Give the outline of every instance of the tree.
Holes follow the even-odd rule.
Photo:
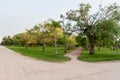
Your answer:
[[[100,21],[97,25],[100,29],[98,29],[97,33],[96,31],[95,40],[97,42],[95,42],[98,46],[98,48],[100,48],[101,45],[106,46],[111,46],[114,41],[114,37],[116,36],[118,31],[119,31],[118,23],[116,21],[108,20],[102,20],[104,21]],[[101,49],[99,49],[99,50],[100,50]]]
[[[62,24],[63,34],[64,46],[64,51],[66,54],[68,46],[67,41],[68,40],[70,40],[68,38],[73,34],[70,30],[70,26],[71,26],[70,22],[66,20],[66,16],[62,15],[60,15],[61,21],[60,19],[61,26]],[[71,44],[73,43],[68,43]]]
[[[79,35],[77,36],[76,37],[76,41],[78,44],[78,46],[82,46],[84,49],[88,50],[88,40],[86,36],[86,35],[77,34]]]
[[[68,52],[67,51],[66,40],[66,29],[65,20],[65,16],[61,15],[60,14],[61,21],[60,21],[62,24],[63,29],[63,33],[64,45],[64,53]]]
[[[98,27],[100,26],[97,26],[98,23],[104,20],[112,20],[110,21],[119,20],[120,18],[120,9],[119,11],[120,7],[116,4],[115,3],[111,5],[110,4],[107,8],[106,6],[102,8],[103,7],[99,6],[99,10],[94,14],[91,15],[89,12],[91,7],[91,5],[87,4],[80,4],[80,8],[76,10],[71,10],[66,13],[67,17],[65,18],[67,19],[74,22],[76,27],[74,30],[70,30],[74,32],[74,31],[78,31],[78,29],[81,33],[82,34],[86,35],[89,41],[89,48],[90,46],[89,54],[92,55],[94,54],[94,49],[95,43],[94,45],[95,39],[95,38],[97,31],[99,31],[102,29]],[[107,30],[108,29],[104,30],[107,31]]]
[[[1,44],[4,45],[13,45],[13,40],[11,36],[5,36],[2,40]]]
[[[55,54],[59,53],[57,51],[57,34],[56,29],[57,27],[61,27],[60,23],[58,21],[52,20],[51,21],[51,26],[53,27],[54,33],[54,38],[55,50]]]
[[[45,23],[40,23],[36,25],[32,28],[33,31],[38,34],[38,43],[40,43],[42,44],[42,48],[43,52],[45,52],[45,48],[46,44],[45,43],[51,39],[47,36],[49,35],[51,31],[49,22],[47,21],[43,22]],[[41,41],[42,42],[40,42],[40,41]]]
[[[13,39],[14,45],[16,45],[25,46],[26,50],[28,46],[32,46],[36,44],[37,42],[37,38],[36,34],[29,30],[25,31],[27,32],[21,33],[14,35],[12,39]]]

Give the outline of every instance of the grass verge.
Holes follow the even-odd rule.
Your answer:
[[[119,50],[117,54],[115,51],[116,50],[111,50],[108,48],[102,48],[102,50],[101,51],[95,50],[95,54],[93,55],[89,55],[88,51],[83,50],[81,54],[78,58],[80,60],[88,62],[94,62],[107,61],[120,60],[120,52]]]
[[[8,48],[23,55],[26,56],[27,56],[40,60],[48,61],[53,62],[59,62],[68,61],[71,59],[68,57],[64,56],[64,54],[65,56],[64,51],[62,47],[58,47],[58,54],[55,54],[54,49],[54,47],[46,47],[46,51],[44,52],[43,52],[41,47],[30,47],[27,49],[26,49],[23,47],[9,46],[6,47]]]

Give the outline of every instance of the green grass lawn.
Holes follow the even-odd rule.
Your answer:
[[[46,47],[46,51],[44,52],[43,52],[41,47],[30,47],[27,49],[24,48],[26,47],[19,47],[11,46],[7,46],[7,48],[8,48],[23,55],[35,58],[36,59],[47,61],[53,62],[57,62],[68,61],[71,59],[69,57],[63,56],[65,55],[64,52],[64,48],[62,47],[58,47],[58,54],[55,54],[54,50],[55,51],[54,47]]]
[[[96,48],[95,53],[94,55],[90,55],[89,56],[88,51],[83,50],[82,53],[78,58],[80,60],[90,62],[94,62],[107,61],[120,60],[120,51],[118,51],[117,55],[115,50],[112,50],[112,51],[108,48],[102,48],[101,52],[100,50],[99,52]]]

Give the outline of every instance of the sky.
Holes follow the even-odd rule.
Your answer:
[[[71,9],[75,9],[79,8],[79,4],[82,3],[90,3],[92,5],[92,9],[91,12],[95,12],[97,9],[99,4],[106,5],[108,5],[112,3],[116,3],[120,4],[120,0],[0,0],[0,41],[2,40],[3,36],[11,35],[11,36],[16,34],[19,33],[23,32],[27,29],[32,28],[35,24],[40,23],[49,19],[61,20],[60,19],[60,14],[64,14]]]

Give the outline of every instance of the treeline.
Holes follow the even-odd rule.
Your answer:
[[[76,36],[68,32],[69,33],[65,32],[64,31],[61,24],[59,24],[61,23],[54,20],[49,20],[47,21],[46,21],[42,23],[37,24],[30,29],[27,29],[26,32],[16,34],[13,36],[5,36],[3,39],[1,44],[4,45],[8,45],[23,46],[27,47],[30,46],[56,46],[54,45],[60,46],[64,46],[65,44],[72,48],[73,46],[74,48],[77,44],[76,40]],[[63,34],[66,33],[65,35]]]

